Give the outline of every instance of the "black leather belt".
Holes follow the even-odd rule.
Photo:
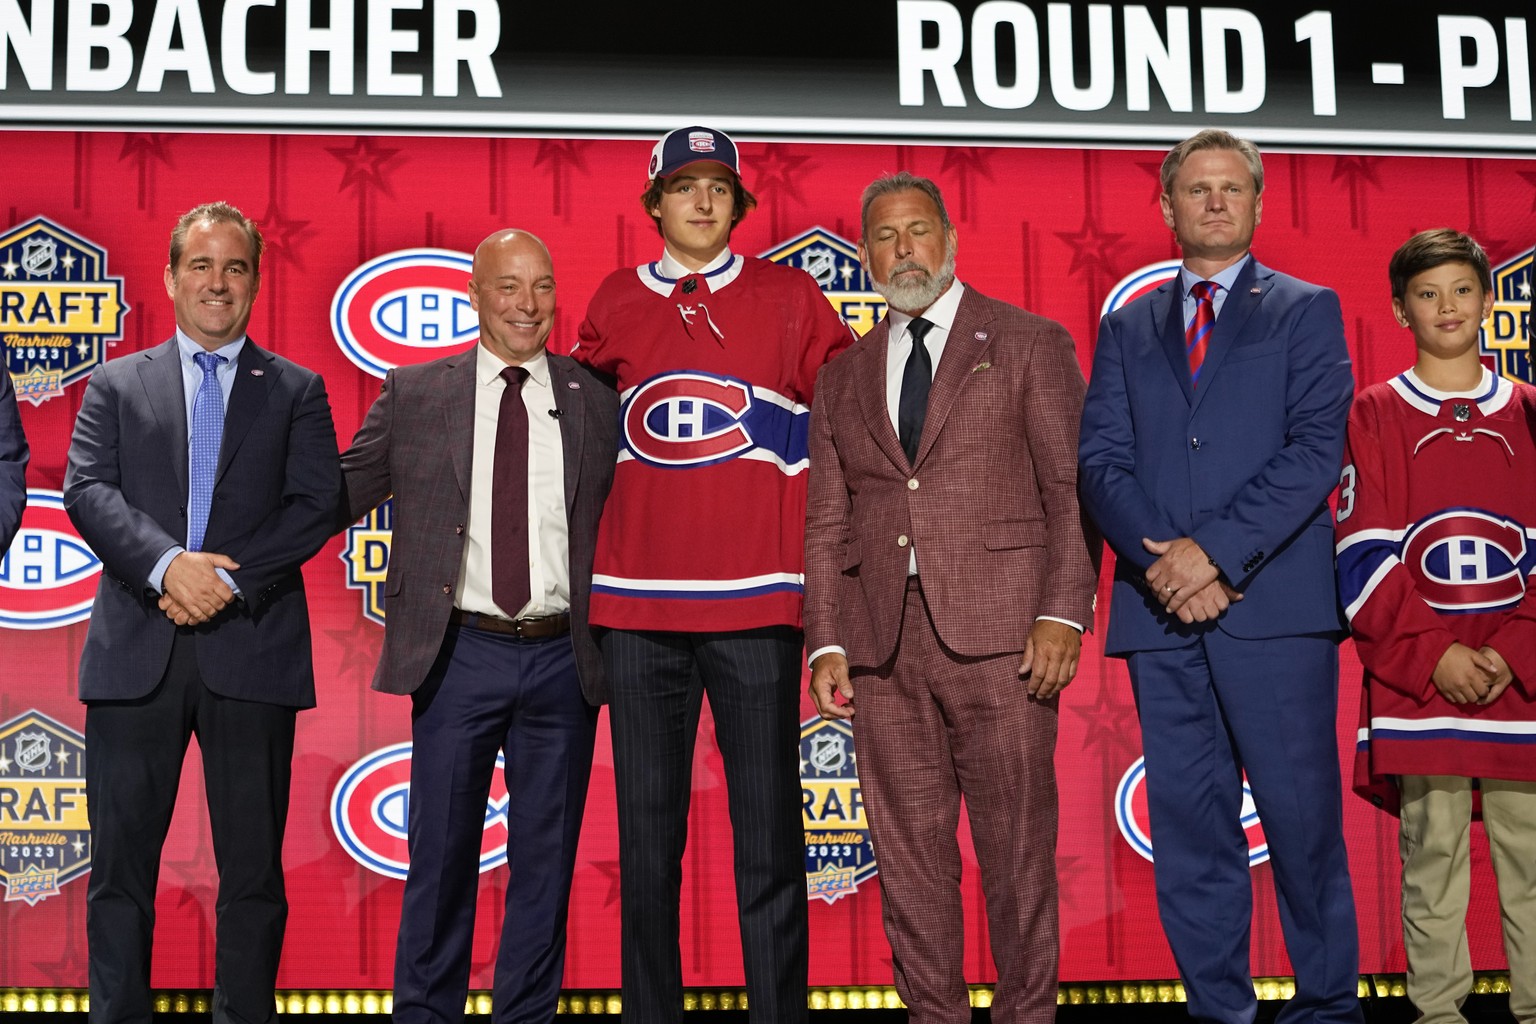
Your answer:
[[[523,618],[514,620],[488,614],[469,612],[454,608],[449,621],[460,626],[525,640],[547,640],[567,635],[570,631],[570,613],[566,612],[545,616]]]

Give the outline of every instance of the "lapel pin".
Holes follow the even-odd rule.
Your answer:
[[[1250,289],[1250,294],[1257,295],[1262,294],[1262,287],[1255,286]]]
[[[985,370],[990,369],[992,364],[987,360],[976,365],[971,372],[974,373]]]
[[[250,372],[252,376],[259,377],[264,376],[264,370],[258,369],[252,369]]]
[[[979,341],[985,341],[988,337],[988,333],[984,331],[979,331],[974,333],[974,338]]]
[[[569,389],[574,390],[579,390],[581,386],[579,382],[575,381],[570,381],[567,385]]]

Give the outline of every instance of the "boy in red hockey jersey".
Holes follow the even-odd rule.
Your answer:
[[[1469,836],[1474,788],[1478,788],[1497,879],[1511,979],[1510,1011],[1523,1024],[1536,1020],[1536,598],[1527,596],[1536,553],[1536,389],[1492,374],[1479,360],[1479,330],[1493,303],[1489,259],[1476,240],[1445,228],[1417,234],[1395,252],[1389,268],[1396,319],[1413,332],[1418,354],[1414,368],[1362,392],[1352,407],[1336,522],[1339,590],[1366,673],[1354,788],[1401,817],[1402,908],[1409,995],[1426,1024],[1456,1023],[1473,982],[1465,926],[1469,889]]]
[[[623,1010],[627,1021],[650,1024],[683,1020],[679,926],[681,865],[687,834],[693,744],[701,696],[707,693],[724,764],[734,842],[734,865],[747,992],[753,1019],[789,1023],[807,1020],[808,940],[799,756],[803,550],[809,408],[818,369],[854,338],[808,273],[731,252],[729,236],[756,201],[741,183],[736,145],[724,133],[698,125],[669,132],[654,148],[641,203],[657,225],[665,246],[657,261],[613,272],[597,290],[573,356],[616,381],[621,396],[619,461],[599,531],[591,611],[612,689],[611,719],[620,846]]]

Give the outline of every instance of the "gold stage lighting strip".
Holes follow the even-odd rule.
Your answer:
[[[277,1013],[291,1015],[390,1015],[393,995],[387,990],[286,990],[275,993]],[[1058,1005],[1092,1005],[1185,1003],[1184,985],[1177,981],[1133,982],[1067,983],[1058,986]],[[86,1013],[90,997],[85,989],[41,988],[0,988],[0,1013]],[[814,987],[808,991],[808,1005],[815,1010],[896,1010],[904,1007],[895,989],[889,986]],[[560,995],[557,1012],[563,1015],[619,1015],[622,1007],[620,992],[607,990],[585,991],[568,990]],[[740,988],[685,990],[684,1010],[725,1011],[748,1009],[746,993]],[[157,1014],[210,1014],[212,993],[206,990],[155,992],[152,1007]],[[1362,998],[1406,998],[1404,975],[1364,975],[1359,979],[1358,994]],[[1259,1000],[1286,1000],[1295,994],[1292,978],[1255,978],[1253,983]],[[1474,995],[1508,994],[1508,972],[1482,972],[1475,975]],[[489,991],[475,991],[467,998],[466,1013],[473,1016],[490,1016],[493,1007]],[[992,985],[970,987],[971,1004],[976,1007],[989,1007],[993,992]]]

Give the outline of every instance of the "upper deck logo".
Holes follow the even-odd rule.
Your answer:
[[[1519,381],[1533,381],[1529,349],[1530,313],[1533,285],[1536,281],[1536,246],[1492,268],[1494,303],[1490,316],[1484,322],[1480,337],[1480,352],[1493,358],[1495,370],[1502,376]]]
[[[78,622],[89,617],[102,565],[79,535],[65,512],[61,491],[30,489],[20,528],[8,551],[0,559],[0,626],[15,629],[46,629]]]
[[[381,626],[385,624],[384,590],[392,541],[392,519],[393,503],[390,497],[346,530],[347,544],[338,557],[346,566],[346,587],[362,592],[364,617]]]
[[[0,235],[0,339],[4,342],[6,367],[15,379],[18,398],[37,405],[62,393],[65,387],[83,379],[104,360],[107,343],[121,339],[123,319],[130,308],[123,300],[122,278],[107,276],[107,251],[42,216]]]
[[[808,899],[820,898],[829,904],[858,890],[859,885],[876,876],[877,870],[857,772],[852,729],[846,722],[821,720],[818,716],[801,723],[800,766]]]
[[[1109,292],[1101,308],[1101,318],[1159,287],[1165,282],[1175,278],[1182,263],[1177,259],[1162,261],[1139,268],[1119,281]]]
[[[331,306],[331,326],[336,342],[350,361],[370,374],[383,378],[392,367],[426,362],[470,346],[479,338],[478,318],[470,304],[467,291],[473,257],[461,252],[428,247],[387,253],[358,266],[338,287]]]
[[[409,864],[408,842],[409,786],[412,743],[402,742],[370,752],[347,769],[333,792],[330,815],[333,832],[347,853],[366,868],[387,877],[405,879]],[[479,864],[481,874],[507,862],[508,798],[504,775],[504,755],[498,752],[486,809]]]
[[[1114,811],[1117,825],[1124,839],[1133,850],[1148,861],[1154,861],[1154,849],[1152,841],[1145,784],[1145,757],[1138,757],[1123,775],[1117,786],[1114,801]],[[1240,821],[1248,837],[1250,868],[1269,860],[1269,849],[1254,803],[1250,786],[1244,777]]]
[[[885,300],[875,289],[859,259],[856,245],[819,225],[764,252],[759,255],[772,262],[802,269],[813,277],[834,308],[856,333],[862,336],[880,320],[886,309]]]
[[[85,794],[85,747],[83,735],[33,709],[0,725],[0,882],[5,886],[5,902],[18,901],[33,905],[59,892],[60,887],[89,870],[92,848]]]

